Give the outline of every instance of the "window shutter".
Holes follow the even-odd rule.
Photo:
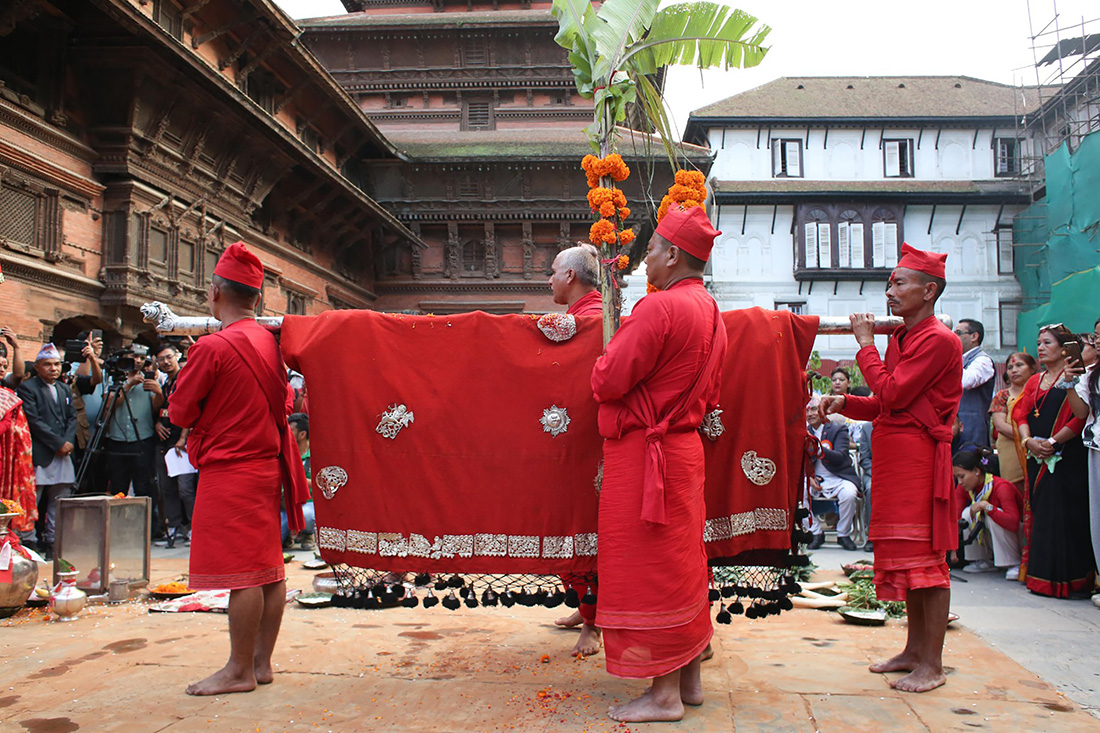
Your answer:
[[[885,248],[885,223],[881,222],[876,222],[872,224],[872,266],[876,268],[886,267]]]
[[[783,168],[782,159],[783,151],[782,147],[783,143],[778,140],[772,140],[773,166],[773,177],[777,177],[783,175]]]
[[[997,240],[998,260],[998,274],[1012,274],[1014,267],[1012,240],[1012,229],[999,229],[996,233]]]
[[[849,238],[849,224],[845,222],[841,222],[838,226],[838,246],[839,268],[847,268],[851,267],[851,252]]]
[[[885,176],[890,177],[897,177],[901,175],[900,166],[900,160],[899,143],[895,141],[884,143],[885,157]]]
[[[893,222],[884,223],[885,235],[885,257],[886,267],[892,268],[896,267],[898,260],[897,224]]]
[[[818,267],[818,254],[817,223],[807,223],[805,226],[805,267],[808,269]]]
[[[797,141],[785,142],[786,173],[789,177],[801,177],[801,170],[799,150],[799,144]]]
[[[899,155],[899,174],[905,176],[913,176],[913,171],[912,150],[910,141],[906,140],[898,143]]]
[[[819,245],[819,266],[822,268],[830,268],[832,264],[831,245],[831,225],[825,221],[817,225]]]
[[[864,229],[862,223],[851,223],[849,226],[849,240],[851,252],[851,266],[855,268],[862,268],[866,267],[864,249]]]

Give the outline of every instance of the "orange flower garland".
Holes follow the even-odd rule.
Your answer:
[[[590,154],[583,157],[582,164],[590,190],[587,196],[587,200],[592,211],[600,217],[590,228],[589,241],[596,246],[617,244],[628,245],[634,241],[635,235],[631,228],[620,229],[623,222],[631,213],[624,193],[618,188],[601,186],[601,179],[608,178],[618,183],[629,177],[630,169],[619,154],[611,153],[603,159]],[[623,270],[629,265],[629,260],[624,254],[615,260],[616,269]]]
[[[707,197],[704,175],[700,172],[696,171],[678,170],[675,175],[675,183],[668,189],[668,193],[663,198],[657,214],[657,219],[659,223],[673,204],[678,204],[685,209],[699,206],[705,208],[705,201]]]

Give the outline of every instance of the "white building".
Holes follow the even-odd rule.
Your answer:
[[[1018,177],[1020,145],[1016,118],[1027,110],[1020,89],[966,77],[786,77],[698,110],[690,116],[684,139],[707,146],[716,153],[710,181],[715,199],[709,213],[721,232],[712,257],[711,289],[723,310],[756,306],[794,310],[806,314],[845,316],[857,310],[885,314],[884,288],[902,242],[947,254],[947,288],[938,308],[955,319],[974,318],[986,325],[986,349],[1002,356],[1016,346],[1015,322],[1022,295],[1013,274],[1011,227],[1013,216],[1030,202],[1026,187]],[[851,359],[856,349],[851,336],[819,337],[816,347],[826,359]]]

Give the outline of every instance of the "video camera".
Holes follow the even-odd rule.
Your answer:
[[[109,355],[104,359],[104,370],[112,379],[123,380],[139,368],[139,364],[144,367],[149,351],[148,347],[138,344],[133,344]]]

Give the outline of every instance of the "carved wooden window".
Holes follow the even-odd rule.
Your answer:
[[[206,249],[203,254],[203,283],[210,283],[213,273],[221,253],[216,250],[210,249]]]
[[[274,115],[277,101],[287,89],[269,70],[261,67],[255,69],[247,76],[245,88],[246,94],[269,114]],[[247,55],[241,57],[240,63],[244,63]]]
[[[32,193],[4,185],[0,189],[0,238],[4,239],[4,244],[15,244],[31,247],[37,246],[38,197]]]
[[[292,291],[288,291],[287,296],[286,315],[306,315],[306,297],[299,293]]]
[[[312,127],[306,123],[302,118],[297,119],[297,127],[300,138],[305,145],[311,150],[315,152],[321,152],[322,146],[322,141],[319,133]]]
[[[843,279],[884,278],[897,263],[903,206],[898,204],[854,203],[840,204],[805,204],[795,207],[795,274],[797,279]]]
[[[16,31],[4,36],[0,48],[0,80],[12,91],[36,101],[40,99],[39,89],[41,70],[39,62],[41,46],[43,42],[42,34],[26,27],[25,24],[18,27]]]
[[[466,39],[463,48],[463,62],[464,66],[483,66],[487,64],[488,60],[488,51],[485,37],[472,37]]]
[[[888,178],[897,177],[913,177],[914,173],[913,162],[913,139],[883,139],[882,144],[884,163],[884,176]]]
[[[463,124],[465,130],[480,129],[493,129],[494,125],[494,121],[492,113],[491,103],[487,101],[475,101],[466,103]]]
[[[865,245],[864,226],[860,213],[854,210],[848,209],[840,213],[837,229],[837,266],[841,268],[863,268],[867,266],[865,259]]]
[[[892,208],[877,208],[874,212],[872,218],[872,267],[879,268],[893,269],[898,263],[898,251],[900,239],[899,214],[897,210]]]
[[[804,268],[808,269],[827,268],[831,267],[832,259],[832,226],[827,213],[821,209],[813,209],[808,214],[802,228],[803,238]]]
[[[152,226],[149,228],[148,241],[148,256],[151,263],[162,265],[166,265],[168,260],[168,247],[169,233],[165,230]]]
[[[0,186],[0,244],[13,248],[26,250],[33,249],[44,251],[48,258],[60,256],[62,220],[59,193],[57,189],[43,188],[29,182],[4,182]]]
[[[462,247],[462,270],[464,275],[477,275],[484,274],[485,262],[485,246],[483,240],[469,240]]]
[[[802,139],[774,139],[771,141],[773,164],[773,177],[803,177],[802,154]]]
[[[194,261],[195,245],[193,241],[179,237],[177,243],[178,251],[177,255],[178,259],[178,270],[181,275],[185,275],[189,278],[193,277],[195,269]]]
[[[153,9],[153,18],[155,22],[166,30],[169,34],[178,39],[182,40],[183,36],[183,26],[182,13],[172,0],[154,0]]]
[[[1012,138],[996,138],[994,142],[995,166],[995,176],[1004,177],[1017,175],[1020,171],[1019,160],[1019,140]]]
[[[481,196],[481,188],[480,183],[468,174],[458,180],[458,194],[460,197],[473,198],[477,198]]]

